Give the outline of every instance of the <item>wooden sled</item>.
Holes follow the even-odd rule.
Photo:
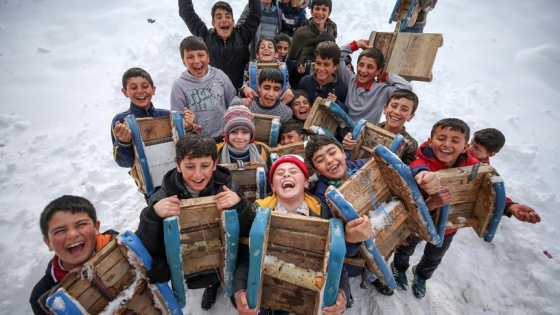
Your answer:
[[[338,127],[348,126],[352,131],[355,127],[355,124],[339,105],[335,102],[329,101],[320,97],[317,97],[304,124],[303,129],[316,133],[313,129],[313,127],[318,127],[325,131],[330,135],[335,135]]]
[[[439,47],[443,46],[443,34],[413,33],[403,33],[375,32],[370,33],[369,41],[370,45],[380,50],[383,54],[385,58],[385,65],[383,72],[395,73],[410,81],[423,81],[430,82],[432,79],[432,70],[436,55]]]
[[[478,164],[473,166],[447,169],[438,171],[437,174],[441,181],[441,185],[446,186],[450,191],[452,199],[447,208],[440,209],[438,221],[444,223],[446,228],[457,228],[472,227],[480,238],[484,238],[485,241],[491,242],[494,236],[502,216],[505,206],[505,189],[501,178],[494,168],[489,165]],[[444,214],[447,210],[448,214]]]
[[[111,241],[79,270],[68,274],[61,282],[56,291],[46,299],[46,307],[55,314],[98,314],[102,312],[109,314],[131,313],[136,314],[182,314],[167,282],[155,285],[148,283],[146,272],[151,268],[152,258],[134,233],[127,231]]]
[[[183,120],[180,114],[173,111],[169,117],[145,118],[140,118],[136,119],[133,115],[128,115],[125,119],[125,123],[130,129],[132,133],[133,144],[136,158],[131,171],[132,176],[137,180],[138,186],[140,191],[149,197],[155,192],[155,188],[160,186],[164,176],[167,172],[175,167],[175,143],[185,135],[183,124]]]
[[[264,307],[279,310],[283,310],[302,315],[315,314],[320,314],[323,307],[333,305],[336,301],[345,252],[344,229],[341,221],[337,219],[326,220],[297,215],[270,213],[270,208],[263,209],[259,208],[256,215],[250,234],[250,249],[249,276],[247,286],[247,300],[250,308]]]
[[[349,155],[349,160],[356,160],[366,158],[371,158],[375,147],[380,144],[388,148],[400,158],[403,155],[407,140],[406,140],[399,134],[396,135],[362,119],[356,126],[352,134],[352,138],[357,140],[356,146]]]
[[[402,22],[398,26],[400,31],[402,31],[407,27],[412,27],[416,22],[421,8],[418,4],[418,0],[397,0],[396,2],[390,18],[388,23],[397,22]]]
[[[310,163],[305,158],[305,142],[298,142],[296,143],[292,143],[274,148],[270,148],[270,153],[271,161],[273,164],[275,160],[284,155],[293,154],[301,156],[305,161],[308,171],[308,173],[310,176],[314,174],[314,171]]]
[[[434,244],[438,244],[440,239],[419,189],[407,166],[403,164],[397,156],[384,146],[379,145],[374,148],[373,158],[369,161],[339,188],[329,187],[325,194],[334,216],[342,219],[345,223],[365,214],[369,215],[370,211],[381,220],[372,220],[373,230],[373,238],[366,241],[360,246],[360,252],[366,263],[367,267],[375,273],[380,280],[392,289],[396,287],[393,277],[385,261],[392,253],[395,248],[411,234],[416,235]]]
[[[164,238],[167,257],[171,273],[171,280],[174,293],[178,303],[182,308],[186,305],[184,283],[184,278],[205,271],[215,271],[219,273],[224,284],[224,295],[230,296],[232,292],[231,284],[237,261],[237,251],[239,239],[239,222],[236,210],[227,210],[220,213],[214,200],[214,196],[181,200],[181,208],[180,215],[164,219]]]
[[[249,69],[248,67],[249,75],[249,80],[250,86],[255,92],[259,90],[257,89],[258,85],[258,78],[262,69],[267,68],[278,68],[281,72],[283,76],[283,80],[284,82],[283,86],[282,93],[284,93],[288,86],[288,70],[286,64],[283,62],[259,63],[255,62],[249,62]]]
[[[279,116],[274,116],[270,115],[253,113],[255,120],[255,125],[256,141],[262,142],[266,144],[271,148],[276,147],[278,143],[281,121]]]
[[[262,199],[266,196],[268,192],[266,188],[267,186],[267,181],[265,169],[265,165],[263,163],[253,162],[240,162],[238,163],[230,163],[220,164],[220,165],[229,169],[232,174],[232,181],[240,186],[243,190],[245,196],[250,202],[254,202],[257,199]]]

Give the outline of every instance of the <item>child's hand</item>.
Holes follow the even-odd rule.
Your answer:
[[[161,218],[166,218],[172,216],[178,216],[180,212],[180,201],[176,194],[170,197],[164,198],[158,201],[153,207],[157,215]]]
[[[357,143],[357,141],[352,139],[352,137],[351,133],[347,133],[342,142],[343,149],[346,150],[350,150],[350,151],[354,149]]]
[[[338,99],[337,98],[336,95],[332,93],[328,93],[327,100],[334,102]]]
[[[248,98],[252,100],[259,97],[258,96],[258,95],[251,87],[245,86],[242,91],[246,98]]]
[[[250,309],[247,301],[246,292],[245,290],[241,290],[243,291],[239,291],[235,294],[235,298],[238,314],[243,315],[254,315],[258,314],[259,309],[255,308],[256,309]]]
[[[536,223],[540,222],[541,220],[540,216],[538,215],[536,211],[528,206],[521,204],[512,204],[508,207],[508,211],[511,212],[514,217],[523,222]]]
[[[346,306],[347,302],[345,297],[343,296],[345,295],[340,292],[339,291],[335,304],[329,307],[327,307],[323,308],[323,310],[322,314],[325,315],[335,315],[342,314],[346,310]]]
[[[223,189],[223,191],[215,195],[214,199],[216,202],[218,210],[222,211],[225,210],[232,209],[230,208],[240,202],[241,199],[237,193],[231,190],[226,186],[224,184]]]
[[[240,100],[242,104],[246,106],[246,107],[250,107],[251,103],[252,103],[252,99],[248,98],[241,98]]]
[[[305,73],[305,66],[301,64],[297,66],[297,72],[301,74]]]
[[[117,121],[113,130],[113,133],[115,136],[121,143],[126,144],[131,143],[132,139],[132,135],[131,131],[126,125],[121,123],[122,122]]]
[[[362,242],[368,239],[372,236],[372,224],[367,215],[363,215],[359,218],[346,223],[345,230],[345,241],[349,243],[357,243]]]
[[[366,49],[374,47],[369,45],[369,41],[365,39],[359,39],[361,40],[356,40],[356,42],[358,46],[358,48],[365,50]]]
[[[415,177],[415,179],[417,183],[426,193],[430,195],[434,194],[438,192],[440,187],[440,180],[436,173],[435,172],[421,171]]]
[[[195,114],[187,108],[185,106],[183,113],[184,129],[187,131],[192,131],[194,127]]]
[[[437,193],[431,195],[427,198],[426,203],[427,206],[430,211],[434,209],[439,208],[451,202],[451,194],[448,187],[441,187]]]
[[[293,93],[292,89],[288,88],[283,94],[280,99],[284,104],[288,104],[292,101],[294,97],[294,93]]]

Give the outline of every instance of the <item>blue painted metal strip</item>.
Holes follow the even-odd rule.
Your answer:
[[[232,210],[227,210],[222,213],[222,224],[225,231],[225,238],[223,245],[225,249],[225,258],[224,283],[224,296],[229,297],[233,294],[232,282],[237,264],[239,237],[240,229],[237,211],[234,209]]]
[[[178,304],[178,303],[171,289],[168,284],[169,283],[157,283],[156,286],[163,297],[166,303],[167,303],[168,309],[171,315],[178,315],[182,314],[182,311]]]
[[[501,220],[506,203],[506,196],[505,187],[503,181],[492,183],[496,194],[495,201],[496,199],[495,205],[496,204],[491,220],[487,228],[484,239],[487,243],[492,241]]]
[[[84,309],[79,303],[79,302],[69,295],[67,291],[63,288],[59,288],[57,291],[46,299],[46,304],[49,309],[55,314],[60,315],[79,315],[84,314]]]
[[[175,129],[179,138],[180,139],[184,137],[185,135],[184,127],[184,123],[182,115],[182,113],[179,113],[175,111],[171,111],[171,117],[174,123]]]
[[[398,8],[401,2],[401,0],[397,0],[394,7],[392,12],[390,16],[389,23],[390,24],[394,21],[397,11]]]
[[[447,204],[440,208],[440,215],[437,229],[438,229],[439,242],[435,245],[440,248],[443,244],[445,234],[446,226],[448,219],[450,207],[449,204]]]
[[[355,126],[355,124],[345,111],[337,103],[332,101],[328,101],[326,104],[328,109],[334,114],[341,118],[347,125],[351,130],[354,130]]]
[[[256,171],[256,175],[257,189],[256,199],[263,199],[266,197],[267,193],[266,189],[267,185],[266,173],[263,167],[258,167]]]
[[[147,197],[151,196],[155,191],[149,168],[148,163],[144,149],[144,146],[138,124],[135,117],[130,113],[125,119],[131,131],[134,142],[135,147],[141,167],[144,178],[145,187],[144,187]]]
[[[412,0],[406,16],[402,23],[401,22],[400,31],[404,31],[405,28],[407,28],[407,25],[414,10],[417,4],[417,0]]]
[[[180,308],[184,308],[186,304],[185,294],[185,290],[183,282],[183,276],[184,278],[180,245],[180,229],[177,216],[174,216],[163,219],[164,240],[166,253],[168,264],[170,268],[172,286],[174,295]]]
[[[279,137],[280,129],[280,122],[277,118],[273,118],[275,119],[272,119],[271,128],[271,132],[269,140],[269,146],[272,148],[277,146]]]
[[[346,252],[346,247],[344,237],[344,225],[340,219],[332,218],[329,220],[330,238],[330,244],[327,269],[327,275],[325,283],[325,287],[323,297],[323,307],[335,305],[338,294],[340,280]]]
[[[396,154],[400,146],[404,139],[404,137],[399,133],[397,133],[390,147],[390,151]]]
[[[270,208],[264,208],[264,209],[258,208],[255,218],[250,231],[249,242],[250,254],[248,279],[247,284],[247,299],[250,310],[257,307],[259,298],[258,294],[259,290],[262,286],[262,269],[263,257],[266,244],[263,243],[268,232],[268,228],[270,215]]]
[[[258,73],[256,64],[249,64],[249,68],[251,80],[250,85],[251,83],[251,87],[254,91],[258,91],[257,84],[258,80],[257,75]]]

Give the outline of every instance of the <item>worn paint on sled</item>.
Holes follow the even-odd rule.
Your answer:
[[[396,135],[386,130],[371,123],[367,122],[365,124],[359,133],[356,140],[356,147],[351,151],[350,160],[354,160],[366,158],[371,158],[375,147],[379,144],[391,149],[395,141]],[[397,144],[395,154],[401,158],[408,140],[404,139]]]
[[[320,97],[317,97],[309,113],[308,117],[305,121],[303,128],[305,130],[309,130],[313,126],[319,127],[333,135],[337,135],[337,128],[347,126],[353,131],[355,124],[336,102],[329,101]]]
[[[270,147],[276,147],[278,143],[279,138],[279,134],[281,123],[281,117],[277,116],[263,114],[253,113],[255,120],[255,125],[256,141],[264,143]]]

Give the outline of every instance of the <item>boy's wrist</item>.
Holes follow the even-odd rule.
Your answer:
[[[356,41],[352,41],[349,45],[349,46],[352,51],[353,52],[357,51],[359,48],[359,47]]]

